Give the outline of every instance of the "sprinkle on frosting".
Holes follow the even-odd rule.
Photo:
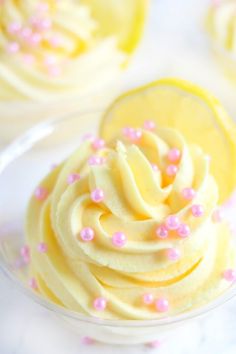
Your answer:
[[[35,290],[39,289],[38,288],[37,280],[33,277],[29,279],[29,285],[31,289]]]
[[[112,237],[112,242],[114,246],[119,248],[124,247],[127,241],[127,239],[126,235],[122,232],[118,231],[119,232],[115,232]]]
[[[168,160],[173,163],[177,163],[180,160],[181,154],[180,150],[176,148],[171,148],[173,149],[169,150],[168,155]]]
[[[236,270],[234,269],[228,269],[224,271],[223,274],[223,278],[228,281],[231,282],[236,282]]]
[[[157,311],[160,312],[167,312],[169,309],[169,303],[167,299],[165,298],[161,298],[163,297],[159,298],[155,301],[155,306]]]
[[[81,230],[80,235],[81,239],[85,242],[89,242],[93,240],[95,235],[95,234],[94,230],[90,227],[86,227]]]
[[[38,252],[41,253],[46,253],[48,251],[48,247],[46,243],[42,242],[40,242],[37,247]]]
[[[47,197],[48,196],[48,192],[46,188],[42,187],[37,187],[34,194],[36,199],[40,201],[44,201]]]
[[[91,198],[93,202],[98,203],[102,202],[104,199],[104,193],[102,189],[98,188],[94,189],[91,193]]]
[[[145,293],[142,297],[143,303],[146,305],[151,305],[153,303],[154,299],[154,297],[152,293]]]
[[[95,299],[93,303],[93,306],[95,310],[99,311],[103,311],[105,310],[107,305],[107,301],[106,299],[102,297],[99,297]]]
[[[181,238],[185,238],[189,236],[190,234],[190,227],[188,225],[184,224],[180,224],[177,230],[178,237],[179,235]]]
[[[176,165],[170,164],[172,165],[168,165],[166,169],[166,174],[170,177],[174,177],[177,173],[178,171],[178,167]]]
[[[184,199],[189,200],[193,200],[191,199],[195,198],[196,194],[196,191],[192,188],[184,188],[182,191],[182,195]]]
[[[146,120],[144,123],[144,129],[152,131],[156,128],[156,125],[154,121],[150,120]]]

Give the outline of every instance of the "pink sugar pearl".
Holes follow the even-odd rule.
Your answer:
[[[37,187],[34,193],[36,199],[40,201],[42,201],[46,199],[48,195],[48,190],[47,192],[46,188],[42,187]]]
[[[90,166],[101,165],[103,164],[105,160],[104,159],[103,157],[97,156],[91,156],[88,161],[88,163]]]
[[[23,59],[24,63],[27,65],[32,65],[35,61],[35,57],[33,55],[29,54],[24,54]]]
[[[151,166],[154,172],[158,172],[159,170],[158,166],[156,164],[152,163],[151,162]]]
[[[98,203],[102,202],[104,199],[104,193],[102,189],[98,188],[94,189],[91,193],[91,198],[93,202]]]
[[[168,160],[173,163],[175,163],[179,161],[181,154],[180,150],[176,148],[173,148],[169,150],[168,155]]]
[[[44,65],[48,66],[55,65],[57,62],[57,58],[53,55],[47,55],[44,59]]]
[[[19,43],[15,42],[11,42],[7,45],[7,49],[8,53],[13,54],[17,53],[18,51],[19,53],[20,47]]]
[[[107,305],[107,301],[106,299],[102,297],[99,297],[95,299],[93,303],[93,307],[98,311],[103,311],[105,310]]]
[[[51,28],[52,24],[52,22],[50,18],[43,18],[45,19],[41,19],[38,23],[37,28],[42,31],[47,30],[49,30]]]
[[[81,179],[81,178],[80,174],[76,173],[74,173],[70,174],[67,178],[67,182],[68,184],[72,184],[77,181]]]
[[[178,167],[175,165],[171,165],[173,164],[169,165],[168,165],[166,169],[166,174],[171,177],[175,176],[176,175],[178,171]]]
[[[167,227],[165,225],[161,225],[159,226],[158,226],[155,232],[157,237],[161,239],[163,239],[167,238],[169,234],[168,231]]]
[[[154,299],[154,297],[152,293],[148,293],[144,294],[142,298],[143,302],[145,305],[149,305],[153,303]]]
[[[30,252],[30,250],[29,246],[25,245],[21,247],[20,252],[20,253],[22,257],[29,256]]]
[[[179,228],[180,222],[179,218],[175,215],[170,215],[166,218],[165,225],[168,230],[175,230]]]
[[[28,39],[28,41],[27,39],[29,45],[34,46],[35,46],[39,45],[42,39],[42,37],[40,33],[33,33]]]
[[[235,282],[236,280],[236,270],[234,269],[228,269],[224,271],[223,274],[223,278],[228,281],[231,282]]]
[[[192,188],[184,188],[181,193],[183,198],[187,200],[193,200],[191,199],[195,198],[196,194],[196,191]]]
[[[81,344],[88,345],[92,345],[96,342],[95,341],[93,338],[89,337],[85,336],[87,337],[83,337],[81,341],[83,343]]]
[[[190,229],[188,225],[184,224],[180,224],[177,230],[178,237],[179,235],[181,238],[185,238],[189,236],[190,234]]]
[[[132,142],[137,143],[142,137],[142,131],[139,129],[135,129],[130,133],[129,138]]]
[[[16,22],[13,22],[9,24],[8,28],[8,32],[11,34],[17,34],[21,29],[21,24]]]
[[[169,248],[166,252],[167,258],[172,261],[176,261],[180,259],[180,251],[177,249],[173,248]]]
[[[94,230],[90,227],[86,227],[81,230],[80,235],[81,239],[85,242],[89,242],[93,240],[95,236],[95,234]]]
[[[38,285],[36,279],[35,278],[31,278],[30,280],[29,278],[29,285],[33,290],[37,290],[38,289]]]
[[[222,222],[223,218],[223,214],[222,211],[223,210],[217,209],[213,212],[212,217],[212,219],[214,223],[217,223]]]
[[[192,205],[191,210],[193,216],[196,217],[201,217],[204,213],[204,207],[201,205],[199,205],[195,204],[197,205]]]
[[[128,127],[124,127],[122,130],[122,132],[124,136],[129,138],[133,133],[134,132],[134,128]]]
[[[49,42],[53,48],[55,48],[59,47],[62,43],[62,41],[61,37],[55,35],[53,36],[50,38],[49,37]]]
[[[20,38],[23,38],[21,39],[27,40],[31,37],[32,33],[32,29],[29,27],[26,27],[22,28],[22,29],[19,34]]]
[[[144,123],[144,129],[151,131],[155,129],[156,125],[154,121],[150,120],[146,120]]]
[[[169,309],[169,303],[167,299],[165,298],[158,298],[155,303],[156,310],[159,312],[167,312]]]
[[[30,261],[30,250],[29,246],[25,245],[21,247],[20,252],[21,256],[23,260],[24,264],[28,264]]]
[[[156,341],[153,341],[149,343],[147,343],[147,346],[151,348],[156,349],[161,347],[161,342],[158,340],[154,340]]]
[[[52,77],[57,77],[61,75],[62,71],[60,66],[56,65],[51,65],[49,66],[48,67],[48,74]]]
[[[48,247],[46,243],[42,242],[38,244],[37,248],[38,252],[42,253],[46,253],[48,249]]]
[[[92,142],[92,146],[94,150],[98,150],[104,148],[105,146],[105,141],[102,139],[98,138],[96,139]]]
[[[112,237],[112,242],[115,247],[120,247],[118,248],[124,247],[127,241],[127,239],[126,235],[122,232],[118,231],[119,232],[115,232]]]

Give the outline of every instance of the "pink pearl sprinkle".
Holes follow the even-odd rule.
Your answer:
[[[159,238],[164,239],[168,237],[168,230],[166,226],[165,225],[161,225],[156,229],[155,233],[156,231],[156,236]]]
[[[43,242],[42,242],[38,244],[37,248],[38,252],[42,253],[46,253],[48,249],[47,244]]]
[[[161,342],[158,340],[154,340],[156,341],[153,341],[149,343],[147,343],[147,346],[151,348],[156,349],[161,347]]]
[[[105,141],[102,139],[99,138],[95,139],[92,143],[92,145],[93,149],[98,150],[102,148],[104,148],[105,144]]]
[[[32,29],[30,27],[26,27],[21,30],[20,34],[19,34],[22,39],[27,40],[30,38],[31,38],[32,33]]]
[[[158,172],[159,170],[158,166],[156,164],[152,163],[151,162],[151,166],[154,172]]]
[[[83,337],[81,341],[83,343],[81,344],[88,345],[92,345],[96,342],[95,341],[93,338],[89,337],[85,336],[87,337]]]
[[[43,31],[44,30],[49,30],[51,28],[52,24],[52,23],[51,19],[47,18],[43,19],[41,19],[38,23],[37,27],[38,29]]]
[[[24,63],[28,65],[32,65],[35,61],[35,57],[33,55],[29,54],[24,54],[23,59]]]
[[[119,247],[120,248],[124,246],[125,246],[125,245],[127,241],[127,239],[126,235],[122,232],[115,232],[112,237],[112,242],[115,247]]]
[[[13,22],[9,24],[8,28],[8,32],[11,34],[17,34],[21,29],[21,24],[16,22]]]
[[[166,252],[167,258],[172,261],[176,261],[179,260],[180,256],[180,251],[177,249],[173,248],[169,248]]]
[[[166,172],[168,176],[172,177],[176,175],[178,170],[178,167],[175,165],[168,165],[166,169]]]
[[[31,278],[30,280],[29,278],[29,285],[33,290],[37,290],[38,288],[37,282],[35,278]]]
[[[57,58],[53,55],[47,55],[44,59],[44,65],[48,66],[55,65],[57,62]]]
[[[37,187],[34,194],[37,200],[38,200],[42,201],[46,199],[48,195],[48,191],[45,188],[41,187]]]
[[[104,193],[102,189],[98,188],[94,189],[91,193],[91,198],[93,202],[98,203],[102,202],[104,199]]]
[[[236,270],[234,269],[228,269],[224,271],[223,274],[223,278],[228,281],[231,282],[235,282],[236,280]]]
[[[196,217],[201,217],[204,213],[204,207],[201,205],[192,205],[191,210],[193,216]]]
[[[30,253],[30,249],[29,246],[25,245],[21,247],[20,252],[21,256],[23,260],[24,264],[29,264],[31,257]]]
[[[56,48],[60,46],[62,44],[62,40],[61,37],[57,36],[52,36],[54,37],[49,38],[49,43],[50,43],[52,47]]]
[[[142,135],[142,131],[139,129],[135,129],[130,133],[129,138],[132,142],[136,143],[141,139]]]
[[[154,121],[150,120],[146,120],[144,123],[144,129],[149,130],[151,131],[155,129],[156,125]]]
[[[80,236],[83,241],[88,242],[92,241],[94,238],[95,234],[94,230],[90,227],[86,227],[82,229],[80,233]]]
[[[88,161],[88,163],[90,166],[97,165],[102,165],[104,161],[104,159],[102,157],[94,155],[95,156],[91,156]]]
[[[93,303],[93,307],[98,311],[104,311],[107,305],[107,301],[106,299],[102,297],[99,297],[95,299]]]
[[[181,154],[180,150],[176,148],[171,148],[173,149],[169,150],[168,155],[168,159],[169,161],[174,163],[179,161]]]
[[[20,252],[20,253],[22,257],[29,256],[30,254],[30,250],[29,246],[25,245],[21,247]]]
[[[17,53],[20,49],[20,47],[19,43],[15,42],[11,42],[7,45],[7,49],[8,53],[13,54]]]
[[[134,128],[128,127],[124,127],[122,130],[123,135],[129,138],[133,133],[134,132]]]
[[[192,200],[196,195],[196,191],[192,188],[185,188],[181,191],[183,192],[181,193],[183,198],[187,200]]]
[[[76,173],[74,173],[70,174],[67,178],[67,182],[68,184],[72,184],[77,181],[80,180],[81,177],[80,174]]]
[[[212,219],[214,223],[217,223],[222,222],[223,218],[223,214],[222,211],[223,210],[217,209],[213,212],[212,217]]]
[[[57,65],[50,65],[52,66],[48,66],[48,74],[53,77],[57,77],[61,75],[62,71],[60,67]]]
[[[190,229],[188,225],[184,224],[180,224],[180,226],[178,228],[177,232],[178,236],[182,237],[180,238],[185,238],[189,236],[190,234]]]
[[[153,303],[154,299],[154,297],[152,293],[148,293],[144,294],[142,298],[143,302],[145,305],[149,305]]]
[[[156,308],[158,312],[167,312],[169,308],[169,303],[167,299],[165,298],[160,298],[156,300],[155,305]]]
[[[39,45],[42,39],[42,37],[40,33],[34,33],[28,38],[28,42],[31,46],[35,46]]]
[[[168,230],[174,230],[178,229],[180,225],[180,221],[178,217],[174,215],[170,215],[166,218],[165,225]]]

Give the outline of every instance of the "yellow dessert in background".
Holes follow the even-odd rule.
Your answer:
[[[222,294],[236,278],[235,265],[235,250],[232,244],[232,237],[228,222],[220,220],[219,205],[232,194],[236,184],[235,174],[236,142],[232,139],[236,127],[218,102],[207,93],[191,84],[171,79],[164,79],[128,93],[116,100],[105,114],[100,129],[100,136],[83,142],[74,153],[46,176],[36,189],[29,203],[26,220],[26,244],[21,252],[29,255],[29,285],[51,301],[69,309],[86,315],[110,319],[149,319],[175,315],[205,304]]]
[[[220,63],[225,73],[230,80],[236,82],[236,57],[235,59],[236,51],[236,2],[233,0],[214,0],[211,4],[206,17],[206,27],[210,40],[213,49],[216,55],[216,58]]]
[[[2,2],[0,9],[0,100],[3,104],[1,111],[0,124],[12,124],[19,114],[19,123],[16,119],[15,124],[21,124],[21,113],[26,114],[28,119],[34,121],[34,114],[38,115],[37,109],[40,109],[41,116],[67,112],[69,107],[83,108],[83,104],[79,98],[93,94],[96,101],[96,94],[114,83],[138,42],[142,32],[147,8],[147,0],[133,0],[111,1],[107,2],[99,0],[80,0],[46,0],[41,2],[36,0],[19,1],[11,0]],[[37,105],[35,110],[31,102],[47,103],[47,105]],[[22,103],[18,108],[16,101]],[[32,112],[27,112],[32,105]],[[105,90],[103,96],[107,96]],[[26,101],[23,106],[22,102]]]

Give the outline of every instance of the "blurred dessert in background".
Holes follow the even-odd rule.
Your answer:
[[[10,0],[1,2],[0,13],[0,104],[1,112],[0,121],[2,138],[8,138],[39,119],[44,119],[52,115],[86,107],[92,96],[93,104],[96,105],[96,95],[99,104],[103,98],[106,103],[113,94],[112,85],[119,76],[127,61],[129,56],[137,45],[143,28],[147,5],[147,0],[110,2],[98,0],[59,0],[48,0],[41,2],[34,0],[18,1]]]

